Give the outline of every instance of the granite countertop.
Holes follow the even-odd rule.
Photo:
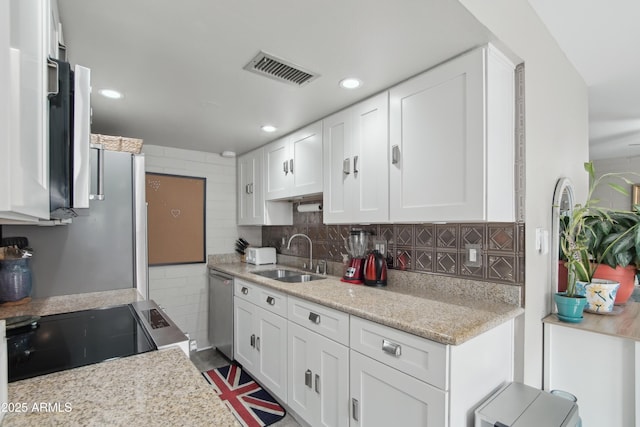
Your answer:
[[[142,425],[239,426],[235,418],[180,348],[174,347],[166,349],[113,360],[10,383],[8,387],[9,402],[14,410],[6,413],[2,426],[62,425],[86,425],[117,426]],[[0,307],[0,319],[24,314],[45,315],[126,304],[143,299],[135,288],[120,290],[36,299],[25,305]],[[16,412],[16,403],[19,409],[25,408],[27,412]]]
[[[583,321],[579,323],[570,323],[559,320],[556,314],[551,314],[543,319],[544,323],[552,324],[592,332],[628,339],[636,341],[640,341],[640,303],[630,300],[624,306],[620,306],[621,312],[618,314],[594,314],[585,312]]]
[[[524,310],[518,306],[505,303],[482,300],[466,296],[449,294],[428,289],[401,289],[395,290],[348,284],[340,281],[338,277],[330,276],[326,279],[300,283],[285,283],[256,275],[251,272],[279,268],[294,269],[290,267],[276,265],[256,266],[240,263],[209,263],[209,267],[264,286],[366,319],[404,331],[444,344],[458,345],[520,315]]]
[[[4,319],[15,316],[26,315],[37,315],[42,316],[112,306],[126,304],[144,299],[135,288],[128,288],[119,290],[87,293],[63,296],[58,296],[35,299],[26,304],[11,306],[13,305],[6,306],[0,305],[0,319]]]
[[[155,351],[60,372],[11,383],[8,388],[10,402],[26,408],[26,412],[7,412],[2,426],[73,425],[128,426],[138,425],[153,426],[176,425],[203,426],[241,426],[232,414],[182,351],[177,346],[165,350]]]

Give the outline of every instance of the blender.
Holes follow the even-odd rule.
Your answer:
[[[361,230],[351,230],[350,235],[345,238],[345,247],[350,257],[350,260],[347,268],[341,281],[354,284],[363,284],[364,280],[364,270],[365,258],[368,248],[369,232]]]

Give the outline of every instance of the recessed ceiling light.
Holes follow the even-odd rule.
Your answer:
[[[109,89],[102,89],[98,92],[103,96],[112,99],[120,99],[123,97],[122,93],[115,90]]]
[[[261,127],[261,130],[265,132],[270,132],[268,133],[274,132],[278,129],[277,128],[271,125],[265,125]]]
[[[232,158],[236,156],[236,153],[233,151],[228,151],[226,150],[221,153],[222,158],[223,157],[228,158]]]
[[[362,82],[358,79],[354,78],[346,78],[342,80],[339,83],[342,88],[349,89],[355,89],[361,86]]]

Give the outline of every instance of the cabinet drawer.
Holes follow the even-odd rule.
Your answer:
[[[351,315],[350,348],[439,388],[444,390],[448,390],[447,379],[448,366],[447,359],[447,346],[369,321]]]
[[[258,296],[258,287],[256,284],[239,279],[235,277],[234,284],[234,295],[249,302],[256,303]]]
[[[286,318],[287,314],[287,295],[268,288],[267,289],[256,285],[254,295],[255,300],[253,302],[260,307],[266,310],[274,313]]]
[[[288,308],[288,318],[289,320],[320,334],[339,343],[349,346],[349,315],[345,313],[313,303],[293,297],[289,297]]]

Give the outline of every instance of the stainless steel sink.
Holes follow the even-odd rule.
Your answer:
[[[298,271],[283,269],[275,269],[273,270],[269,270],[253,272],[253,274],[287,283],[293,283],[308,282],[308,281],[324,279],[326,278],[325,276],[315,275],[310,274]]]
[[[296,275],[292,275],[278,278],[274,279],[282,282],[293,283],[307,282],[309,281],[325,279],[327,277],[318,275],[304,274],[300,274]]]
[[[277,279],[304,274],[298,271],[289,270],[285,269],[275,269],[273,270],[269,270],[254,272],[252,273],[260,276],[273,279]]]

